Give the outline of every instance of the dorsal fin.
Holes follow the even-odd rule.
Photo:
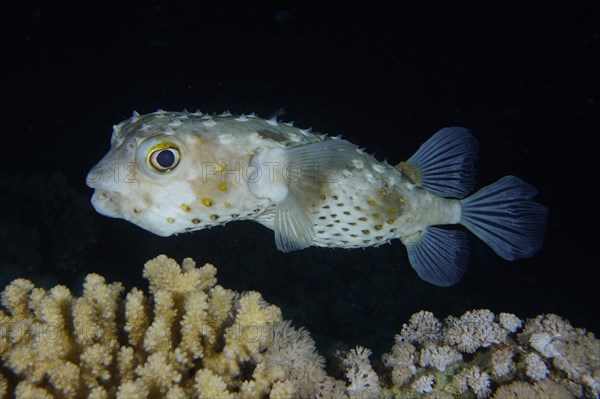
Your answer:
[[[268,120],[277,121],[277,118],[285,114],[285,109],[281,107],[268,114],[270,115],[266,118]]]
[[[463,198],[473,189],[475,182],[475,171],[474,164],[477,158],[478,142],[468,129],[460,127],[448,127],[440,130],[424,143],[408,161],[402,162],[396,166],[409,181],[437,195],[445,197]]]

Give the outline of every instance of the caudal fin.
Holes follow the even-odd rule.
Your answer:
[[[531,256],[539,250],[543,242],[548,213],[548,209],[544,206],[535,202],[532,198],[538,193],[533,186],[514,176],[507,176],[482,189],[461,201],[462,211],[461,223],[493,249],[498,255],[507,260],[514,260]]]

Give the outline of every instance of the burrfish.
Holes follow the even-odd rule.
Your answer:
[[[87,175],[87,185],[95,190],[92,197],[92,206],[102,215],[124,219],[160,236],[164,236],[204,229],[238,220],[253,220],[273,230],[277,248],[285,253],[311,246],[349,248],[378,246],[398,238],[406,246],[410,263],[422,279],[439,286],[453,285],[463,277],[468,261],[468,239],[464,230],[446,226],[458,224],[464,226],[487,244],[504,259],[511,260],[532,256],[542,245],[548,210],[532,199],[537,193],[534,187],[514,176],[507,176],[469,196],[475,185],[475,164],[479,143],[466,127],[446,127],[437,132],[406,161],[395,166],[382,162],[350,142],[270,119],[263,119],[254,115],[206,114],[199,112],[167,112],[160,110],[146,115],[136,114],[114,126],[110,150]]]

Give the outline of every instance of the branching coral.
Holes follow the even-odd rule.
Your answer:
[[[191,259],[185,259],[181,266],[164,255],[145,263],[144,275],[149,281],[149,296],[135,287],[125,295],[121,283],[107,283],[103,277],[92,273],[85,279],[82,297],[75,297],[64,285],[48,290],[37,288],[27,279],[17,279],[3,290],[0,314],[0,397],[5,398],[170,398],[272,398],[367,398],[381,388],[368,360],[369,350],[356,350],[348,363],[348,373],[359,371],[356,381],[335,380],[324,371],[324,360],[316,351],[314,342],[306,330],[296,329],[282,319],[280,309],[265,302],[258,292],[236,293],[217,285],[216,268],[208,263],[199,269]]]
[[[323,369],[323,359],[317,355],[312,338],[303,330],[296,330],[282,320],[278,307],[267,304],[257,292],[235,293],[216,285],[216,269],[208,264],[198,269],[189,258],[181,266],[163,255],[145,264],[144,275],[150,282],[150,296],[135,288],[123,298],[123,286],[118,283],[107,283],[103,277],[93,274],[87,275],[82,297],[74,297],[66,287],[58,286],[48,291],[36,287],[26,279],[17,279],[4,290],[2,297],[0,354],[2,361],[0,372],[0,396],[22,398],[36,397],[69,398],[142,398],[151,397],[184,398],[191,397],[224,398],[300,397],[305,391],[313,396],[335,387],[340,397],[345,397],[345,384],[328,377]]]
[[[144,275],[149,281],[149,294],[135,288],[126,293],[121,283],[109,283],[99,275],[91,274],[85,279],[82,296],[76,297],[65,287],[60,285],[48,290],[37,288],[27,279],[16,279],[2,291],[0,317],[0,398],[162,398],[173,399],[196,398],[268,399],[311,398],[349,399],[400,398],[501,398],[598,397],[600,376],[600,344],[593,334],[574,328],[565,320],[555,315],[543,315],[523,322],[514,315],[503,313],[496,316],[488,310],[476,310],[440,321],[431,312],[420,312],[412,316],[395,338],[395,344],[375,368],[369,360],[372,351],[360,346],[339,355],[341,369],[337,379],[326,373],[324,360],[316,351],[314,342],[306,330],[294,328],[289,321],[283,321],[280,309],[265,302],[258,292],[237,293],[217,285],[215,267],[209,264],[198,268],[191,259],[185,259],[181,266],[164,255],[145,264]]]

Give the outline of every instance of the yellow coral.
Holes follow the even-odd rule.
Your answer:
[[[272,389],[270,393],[270,399],[285,399],[290,398],[294,395],[296,390],[294,386],[288,381],[279,381],[274,383]]]
[[[248,292],[243,294],[239,301],[239,307],[238,315],[234,324],[228,328],[225,334],[226,344],[223,353],[229,358],[239,358],[245,361],[255,359],[259,354],[261,349],[269,338],[271,329],[274,324],[281,321],[281,311],[275,306],[265,304],[259,292]]]
[[[197,371],[195,378],[195,383],[194,387],[199,398],[204,399],[210,399],[214,398],[225,399],[233,399],[236,397],[227,390],[227,385],[221,377],[208,369],[207,369]]]
[[[181,267],[173,260],[162,255],[146,263],[143,274],[149,281],[149,297],[136,287],[125,295],[121,283],[108,283],[101,275],[91,274],[86,277],[82,297],[74,297],[65,286],[57,286],[50,290],[36,288],[29,280],[17,279],[4,289],[2,296],[0,354],[0,397],[19,398],[155,398],[182,399],[194,397],[207,398],[283,398],[298,397],[300,379],[286,379],[290,372],[277,363],[269,363],[263,352],[273,345],[271,331],[282,321],[280,309],[265,302],[258,292],[247,292],[241,295],[217,285],[216,268],[209,264],[198,268],[191,259],[185,259]],[[297,352],[314,353],[314,344],[311,340],[307,346],[305,336]],[[319,375],[325,375],[321,361],[315,358],[314,367]]]
[[[134,287],[127,295],[125,313],[126,319],[125,330],[128,334],[129,341],[131,345],[137,348],[140,348],[143,342],[144,334],[149,324],[148,317],[148,310],[146,300],[143,292]]]
[[[143,276],[150,281],[150,292],[154,293],[161,290],[165,290],[174,293],[183,294],[198,290],[207,290],[216,284],[216,269],[212,264],[207,264],[201,268],[196,268],[193,260],[189,258],[185,258],[181,268],[175,260],[171,259],[164,255],[161,255],[156,258],[147,262],[144,268]]]

